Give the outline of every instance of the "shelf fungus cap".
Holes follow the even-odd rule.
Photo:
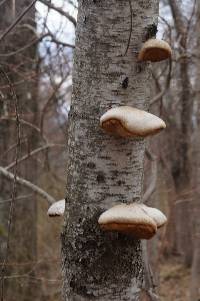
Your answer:
[[[145,111],[128,106],[118,106],[120,107],[113,108],[107,111],[100,119],[100,125],[106,132],[123,137],[144,137],[155,134],[167,127],[164,121],[158,117],[152,114]]]
[[[64,215],[65,207],[65,199],[61,200],[60,200],[52,204],[48,210],[47,215],[50,217],[57,217],[62,216]]]
[[[138,239],[149,239],[154,236],[157,230],[156,222],[152,218],[146,214],[138,204],[134,203],[129,205],[123,204],[117,205],[109,209],[100,215],[98,222],[100,225],[101,229],[109,231],[114,231],[121,232],[126,234],[130,234]]]
[[[157,228],[159,228],[165,225],[167,221],[167,217],[159,210],[158,209],[147,206],[144,204],[140,204],[141,207],[148,216],[150,217],[156,222]]]
[[[142,48],[139,53],[138,60],[141,61],[147,61],[156,62],[161,61],[172,57],[172,51],[170,45],[166,42],[162,40],[156,39],[149,39],[144,43]]]

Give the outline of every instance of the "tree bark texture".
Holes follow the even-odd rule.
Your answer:
[[[68,146],[69,152],[67,171],[67,189],[65,223],[62,235],[62,249],[64,280],[64,300],[139,300],[140,292],[143,281],[143,267],[140,241],[126,235],[101,231],[98,224],[98,218],[103,211],[120,202],[128,203],[140,201],[143,187],[143,168],[145,145],[144,139],[125,139],[111,136],[104,133],[99,126],[99,119],[109,108],[121,105],[130,105],[142,109],[148,110],[149,102],[151,75],[149,63],[137,63],[137,56],[142,44],[151,34],[152,24],[157,24],[158,0],[139,0],[135,1],[103,0],[83,0],[79,2],[74,65],[72,105],[71,104]],[[128,85],[123,85],[124,81],[128,82]],[[131,33],[130,44],[128,41]]]

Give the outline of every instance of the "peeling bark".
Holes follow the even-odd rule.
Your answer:
[[[72,104],[70,114],[69,138],[68,143],[69,155],[67,171],[67,190],[65,218],[65,223],[62,235],[62,249],[64,280],[64,300],[140,300],[140,293],[143,281],[143,266],[140,241],[128,236],[117,233],[108,233],[101,231],[98,225],[98,217],[103,211],[120,202],[130,203],[134,201],[138,202],[141,200],[143,185],[143,169],[145,145],[144,139],[124,139],[107,135],[99,126],[99,117],[111,107],[122,105],[130,105],[142,109],[148,110],[149,102],[151,75],[149,64],[137,63],[137,55],[140,48],[149,33],[147,29],[157,22],[158,10],[158,1],[143,0],[133,1],[101,0],[103,1],[81,0],[79,4],[79,9],[76,36],[76,44],[74,64]],[[130,9],[130,3],[132,7],[132,13]],[[127,85],[123,84],[125,79]]]

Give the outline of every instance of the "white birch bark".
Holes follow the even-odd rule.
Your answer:
[[[126,139],[113,137],[106,134],[99,127],[99,117],[111,107],[122,105],[130,105],[142,109],[148,110],[149,102],[151,75],[149,65],[137,62],[137,54],[142,44],[146,39],[153,23],[157,23],[158,9],[158,0],[120,0],[80,0],[79,7],[76,35],[76,45],[74,62],[73,91],[70,119],[68,148],[69,152],[67,172],[67,195],[65,223],[62,235],[62,249],[64,280],[64,300],[139,300],[140,290],[143,279],[143,268],[140,242],[128,236],[116,233],[105,233],[100,230],[97,221],[101,212],[119,202],[128,203],[141,200],[143,181],[143,167],[145,144],[144,139]],[[131,19],[130,2],[132,7],[132,24],[130,44],[127,53],[125,54],[129,38],[131,25]],[[123,85],[123,81],[128,77],[128,86]]]

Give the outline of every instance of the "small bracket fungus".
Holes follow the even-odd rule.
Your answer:
[[[59,201],[58,201],[52,204],[48,210],[47,215],[50,217],[57,217],[62,216],[64,215],[65,207],[65,201],[64,199]]]
[[[157,230],[156,222],[152,218],[148,216],[142,208],[138,204],[134,203],[129,205],[125,204],[116,205],[100,215],[98,222],[100,225],[101,229],[111,231],[116,231],[124,233],[133,235],[136,239],[149,239],[154,236]]]
[[[107,111],[100,119],[100,125],[106,132],[123,137],[144,137],[155,134],[159,132],[167,126],[164,121],[158,117],[152,114],[145,111],[134,108],[127,106],[118,106],[120,107],[113,108]]]
[[[159,210],[155,208],[149,207],[144,204],[137,204],[140,205],[141,209],[145,211],[144,212],[156,222],[157,228],[159,228],[165,225],[167,221],[167,219],[165,215]]]
[[[170,45],[166,42],[162,40],[154,39],[149,39],[144,43],[142,48],[139,53],[138,58],[139,61],[147,61],[156,62],[161,61],[172,57],[172,51]]]

